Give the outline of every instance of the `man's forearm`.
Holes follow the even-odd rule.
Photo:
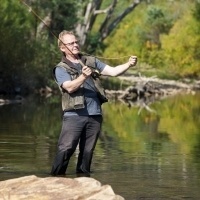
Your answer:
[[[76,90],[80,88],[80,87],[84,82],[87,78],[84,74],[81,74],[79,77],[71,81],[67,81],[63,83],[62,87],[70,93],[72,93],[76,91]]]
[[[128,70],[130,66],[128,62],[126,63],[121,65],[115,66],[117,67],[112,67],[108,65],[106,65],[104,69],[101,73],[102,75],[111,76],[117,76],[123,73]]]
[[[119,65],[115,67],[114,76],[118,76],[118,75],[122,74],[127,71],[130,67],[129,63],[127,61],[127,63],[120,65]]]
[[[131,56],[129,59],[129,61],[127,63],[119,65],[115,67],[112,67],[108,65],[107,64],[101,73],[102,75],[111,76],[117,76],[123,73],[128,70],[131,66],[135,66],[137,63],[137,57],[135,56]]]

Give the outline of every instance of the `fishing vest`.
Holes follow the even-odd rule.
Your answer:
[[[67,111],[75,109],[81,109],[85,107],[84,102],[84,89],[82,84],[79,89],[72,93],[68,93],[67,91],[60,86],[59,87],[60,90],[62,95],[62,107],[63,111]],[[102,104],[108,101],[107,97],[106,97],[104,89],[101,85],[100,78],[97,70],[96,67],[95,57],[89,56],[81,56],[81,59],[84,64],[92,69],[92,71],[93,71],[91,76],[93,80],[96,91],[101,104]],[[66,59],[63,62],[63,60],[55,67],[53,71],[54,78],[56,81],[55,76],[55,71],[56,67],[62,67],[68,72],[71,77],[71,81],[72,80],[76,79],[80,75],[77,69],[75,69],[72,63]]]

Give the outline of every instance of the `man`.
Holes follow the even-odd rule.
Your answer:
[[[80,54],[80,50],[77,38],[72,32],[66,31],[64,30],[59,34],[58,45],[63,55],[62,61],[54,68],[54,77],[61,91],[62,95],[63,121],[62,128],[58,142],[58,150],[52,167],[51,174],[54,175],[64,175],[71,157],[75,151],[78,144],[79,144],[79,154],[76,169],[76,173],[84,173],[88,175],[90,174],[91,163],[96,143],[100,133],[102,121],[102,115],[101,104],[107,101],[103,89],[99,84],[98,74],[109,76],[117,76],[123,73],[132,66],[136,65],[137,61],[137,56],[131,56],[127,63],[113,67],[110,66],[103,63],[97,59],[91,56],[85,56]]]

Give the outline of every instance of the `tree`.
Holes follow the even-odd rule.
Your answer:
[[[155,49],[161,49],[161,45],[160,36],[162,34],[168,34],[168,33],[171,28],[173,24],[173,19],[161,8],[157,6],[151,6],[147,9],[146,18],[146,19],[144,23],[144,27],[141,28],[139,32],[138,36],[143,44],[143,48],[145,47],[150,50]]]
[[[44,10],[43,18],[46,23],[50,26],[52,31],[57,34],[64,29],[74,29],[76,33],[79,37],[81,46],[87,48],[94,37],[90,38],[92,34],[91,33],[94,29],[95,23],[98,15],[104,15],[98,27],[95,31],[95,42],[97,45],[97,42],[102,43],[104,39],[106,39],[122,20],[140,4],[143,0],[126,0],[125,5],[129,5],[122,10],[120,9],[121,12],[116,15],[113,13],[118,9],[117,5],[122,2],[115,0],[106,1],[100,0],[83,0],[75,1],[71,0],[65,1],[60,0],[56,1],[51,1],[43,0],[45,1],[36,0],[32,2],[33,6],[38,10],[38,6]],[[45,25],[41,21],[37,26],[37,35],[42,35],[42,31],[44,30]],[[86,46],[86,41],[88,42]]]
[[[57,1],[51,0],[52,1],[46,0],[29,0],[27,4],[24,0],[20,1],[29,8],[29,12],[31,8],[35,16],[35,36],[39,38],[43,37],[46,35],[47,38],[51,38],[53,34],[48,34],[47,30],[50,31],[46,28],[48,27],[58,36],[59,32],[67,27],[68,31],[70,29],[74,29],[76,24],[78,20],[77,15],[77,11],[79,8],[79,4],[77,1],[69,0],[63,2],[63,0],[55,0]]]
[[[121,13],[116,16],[114,16],[114,12],[116,9],[117,5],[120,1],[114,0],[110,1],[109,6],[108,4],[106,8],[102,8],[103,1],[101,0],[93,0],[89,1],[85,1],[85,3],[81,10],[79,11],[79,15],[83,20],[77,24],[76,29],[76,31],[78,35],[81,39],[81,45],[87,47],[86,44],[87,39],[91,32],[98,15],[105,14],[104,18],[100,24],[100,25],[96,31],[97,35],[96,40],[101,43],[105,39],[108,37],[121,21],[131,12],[144,0],[134,0],[130,3],[127,4],[129,4]]]
[[[168,71],[172,71],[174,75],[175,74],[178,74],[183,77],[193,77],[198,78],[200,75],[200,70],[199,66],[200,54],[199,47],[200,49],[200,31],[199,26],[200,24],[198,18],[195,17],[194,13],[191,12],[191,10],[195,9],[196,11],[197,7],[192,7],[195,5],[191,5],[191,8],[186,11],[185,12],[183,16],[183,17],[176,21],[168,36],[163,36],[162,41],[162,46],[165,56],[165,60],[167,64],[166,68],[167,66]]]
[[[29,30],[30,29],[32,20],[31,19],[27,20],[29,16],[28,17],[28,13],[23,12],[23,8],[20,7],[18,1],[3,1],[0,5],[0,10],[2,11],[0,14],[0,53],[1,51],[0,60],[0,80],[2,80],[0,90],[5,90],[9,93],[11,89],[17,88],[21,87],[23,81],[29,78],[24,74],[29,70],[27,67],[30,60],[34,55],[34,45],[31,41],[32,36]]]

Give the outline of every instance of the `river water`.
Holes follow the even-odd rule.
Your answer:
[[[101,136],[98,141],[93,160],[91,177],[99,181],[103,184],[110,184],[115,193],[123,196],[126,200],[143,199],[149,200],[172,199],[200,199],[200,94],[192,95],[185,94],[172,97],[155,102],[148,106],[155,112],[149,112],[144,106],[143,109],[136,106],[131,107],[119,102],[110,102],[103,105],[104,119]],[[22,176],[33,175],[41,177],[45,177],[49,176],[51,166],[56,150],[57,141],[61,126],[61,115],[60,100],[53,96],[47,99],[40,97],[29,97],[21,104],[6,105],[0,106],[0,181]],[[72,178],[76,178],[75,169],[76,161],[78,153],[76,151],[71,160],[68,168],[66,177]]]

